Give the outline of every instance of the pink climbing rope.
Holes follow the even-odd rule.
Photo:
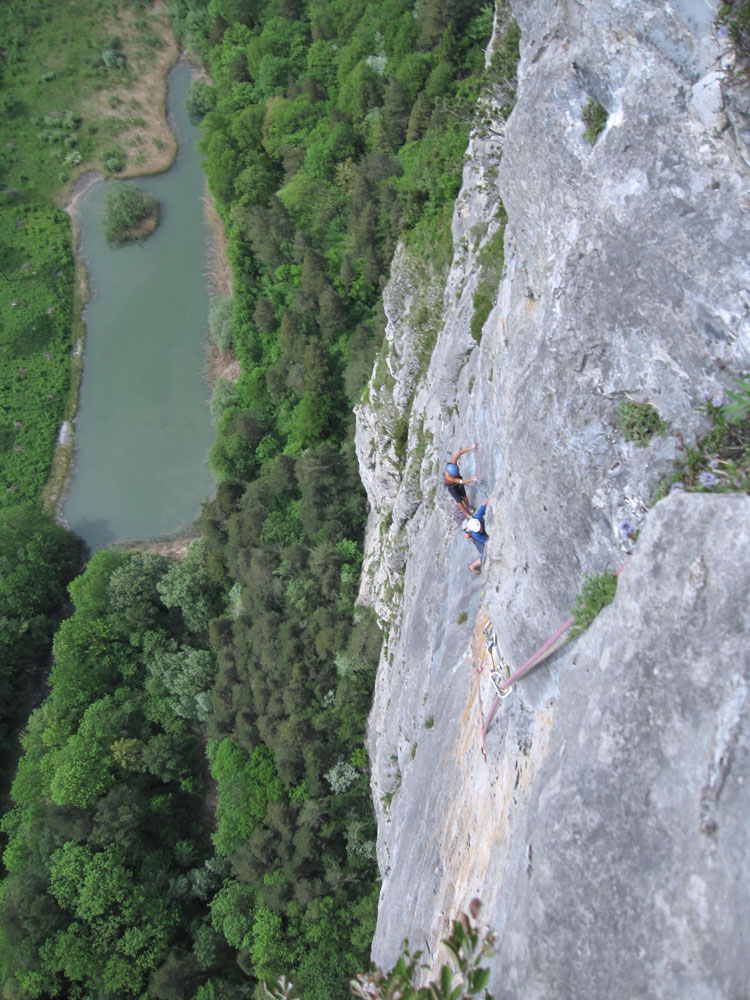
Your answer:
[[[575,620],[572,615],[545,642],[511,677],[507,679],[498,686],[503,689],[508,686],[513,682],[519,679],[532,669],[540,659],[569,628],[574,624]]]
[[[497,687],[505,689],[522,677],[563,645],[568,638],[562,638],[576,620],[571,615],[520,668]],[[495,716],[501,700],[500,696],[496,695],[488,715],[482,731],[482,742],[483,754],[485,751],[485,740],[487,732]],[[624,563],[612,574],[618,577],[628,563]]]

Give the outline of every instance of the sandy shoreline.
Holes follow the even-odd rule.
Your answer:
[[[211,234],[206,271],[206,277],[211,295],[223,298],[231,298],[233,293],[233,276],[227,253],[227,241],[223,223],[206,181],[203,201],[205,222]],[[241,366],[232,349],[221,353],[209,337],[207,346],[206,377],[211,388],[219,378],[235,382],[240,378]]]
[[[211,236],[206,274],[211,294],[223,297],[231,297],[233,293],[233,276],[227,253],[227,241],[223,222],[216,207],[215,201],[209,189],[206,180],[203,199],[204,209],[204,217]]]

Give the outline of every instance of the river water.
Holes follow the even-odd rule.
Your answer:
[[[209,235],[203,218],[204,179],[196,146],[200,130],[190,123],[184,103],[191,77],[189,66],[179,63],[169,76],[168,103],[170,124],[178,139],[179,151],[173,167],[163,175],[137,179],[134,183],[157,196],[162,206],[159,229],[141,245],[108,246],[102,234],[101,212],[110,182],[98,181],[81,195],[78,208],[81,233],[81,250],[89,276],[91,299],[84,310],[87,333],[79,410],[76,419],[76,460],[73,481],[63,506],[64,520],[96,550],[113,542],[165,536],[198,516],[201,502],[213,493],[213,480],[206,461],[214,437],[207,404],[210,392],[204,373],[208,307],[205,273]]]

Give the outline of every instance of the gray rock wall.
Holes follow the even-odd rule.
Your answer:
[[[504,905],[503,937],[493,976],[497,998],[549,997],[552,983],[562,997],[746,997],[750,975],[748,879],[750,856],[746,817],[750,816],[750,708],[748,704],[750,609],[750,564],[743,556],[750,541],[750,497],[675,494],[654,508],[618,586],[616,600],[571,650],[560,676],[554,723],[545,758],[513,835],[524,844],[524,864]]]
[[[721,49],[712,31],[715,5],[703,0],[646,3],[641,0],[529,0],[513,4],[523,35],[517,104],[505,129],[472,140],[454,220],[455,261],[445,282],[402,252],[386,292],[387,342],[358,418],[358,453],[372,508],[362,597],[376,607],[387,632],[369,731],[383,888],[373,958],[388,967],[406,938],[437,960],[450,921],[476,894],[485,901],[485,918],[502,936],[490,986],[506,997],[740,997],[748,978],[748,852],[740,818],[747,813],[748,497],[679,495],[650,508],[654,491],[683,445],[707,426],[700,394],[718,395],[750,364],[750,188],[746,164],[723,112]],[[529,674],[501,704],[482,756],[481,719],[494,697],[482,628],[489,622],[499,637],[495,656],[515,670],[567,616],[585,575],[625,564],[617,596],[584,637]],[[451,453],[477,439],[480,448],[461,463],[464,475],[480,474],[491,486],[487,559],[480,579],[467,572],[475,551],[454,527],[440,471]],[[499,200],[507,208],[505,274],[479,346],[469,333],[482,248],[497,228]],[[617,406],[626,397],[653,403],[670,427],[644,449],[626,441],[617,426]],[[607,107],[607,126],[593,147],[583,136],[582,108],[591,96]],[[631,557],[616,528],[625,517],[643,530]],[[392,439],[402,416],[410,418],[407,447],[399,458]]]

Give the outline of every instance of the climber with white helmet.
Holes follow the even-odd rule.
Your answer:
[[[476,547],[479,553],[479,557],[469,566],[470,571],[476,575],[480,573],[484,555],[484,549],[488,536],[486,532],[484,518],[488,503],[488,499],[480,507],[473,516],[466,519],[462,525],[467,537],[471,540]]]
[[[476,441],[472,446],[459,450],[446,466],[444,477],[446,488],[455,501],[460,506],[467,516],[471,516],[472,510],[468,502],[464,485],[466,483],[473,483],[477,481],[477,477],[466,479],[462,478],[457,464],[461,456],[467,452],[475,450],[478,446]]]

